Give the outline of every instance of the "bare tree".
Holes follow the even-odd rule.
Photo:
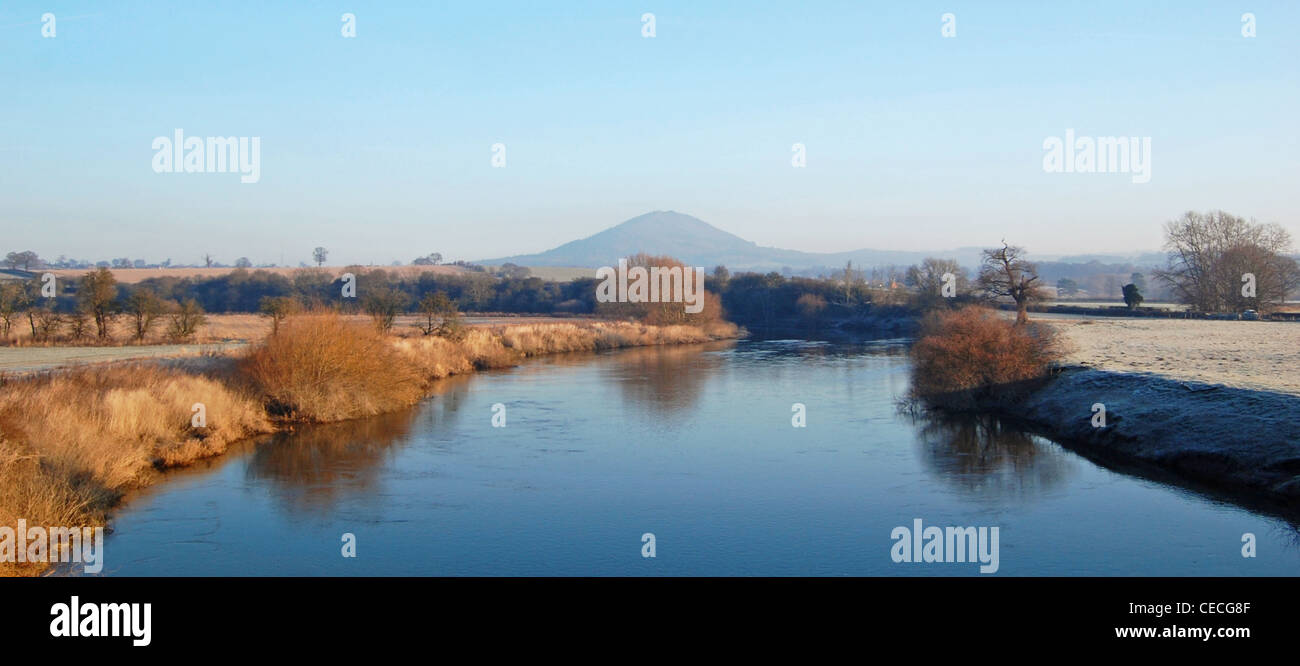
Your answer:
[[[419,301],[418,306],[423,321],[416,325],[424,335],[439,335],[449,337],[455,337],[460,333],[462,326],[459,313],[455,303],[442,291],[428,293]]]
[[[153,327],[163,310],[163,304],[160,298],[151,290],[147,288],[136,288],[126,300],[124,309],[132,324],[133,330],[133,338],[138,341],[143,341]]]
[[[983,250],[983,259],[978,278],[978,282],[982,290],[991,297],[1009,297],[1015,302],[1017,309],[1016,324],[1024,324],[1028,322],[1027,310],[1030,305],[1044,298],[1039,281],[1036,266],[1024,259],[1025,250],[1017,246],[1009,246],[1003,241],[1002,248]]]
[[[260,313],[272,320],[272,335],[278,333],[279,326],[287,317],[300,311],[301,307],[299,302],[292,297],[286,296],[272,297],[268,296],[261,299],[260,304]]]
[[[840,305],[850,305],[855,302],[855,294],[862,292],[864,279],[862,271],[853,268],[851,260],[848,260],[843,271],[838,273],[842,282],[843,290],[843,296]]]
[[[328,250],[323,247],[316,247],[311,253],[319,268],[326,261],[328,254]]]
[[[45,341],[52,340],[57,334],[64,322],[63,315],[55,311],[48,304],[29,309],[29,317],[32,322],[33,336],[34,340]]]
[[[16,269],[19,265],[23,265],[23,270],[29,270],[34,266],[38,267],[42,263],[36,252],[29,250],[24,251],[15,251],[7,253],[5,261],[10,265],[11,270]]]
[[[0,335],[0,339],[8,340],[14,320],[19,317],[20,311],[27,305],[28,297],[23,285],[15,282],[0,282]]]
[[[1205,213],[1187,212],[1179,219],[1167,223],[1165,248],[1168,253],[1167,268],[1155,272],[1156,277],[1169,286],[1175,298],[1202,312],[1234,311],[1251,308],[1266,311],[1284,301],[1289,293],[1300,287],[1300,266],[1286,254],[1292,251],[1292,241],[1288,232],[1277,224],[1260,224],[1220,211]]]
[[[83,311],[94,318],[98,338],[102,340],[109,338],[109,325],[116,313],[115,309],[117,292],[116,279],[108,268],[101,267],[95,271],[89,272],[84,275],[78,290],[79,304]]]
[[[167,333],[169,338],[175,341],[183,341],[193,338],[200,327],[208,323],[203,309],[196,299],[190,298],[178,304],[173,303],[170,309],[170,322]]]
[[[947,302],[943,292],[946,281],[944,276],[951,275],[954,297],[968,293],[970,289],[969,279],[967,273],[956,260],[929,257],[925,259],[918,265],[910,266],[906,271],[904,283],[917,290],[920,303],[926,307]]]
[[[377,329],[382,333],[386,333],[390,331],[396,318],[405,308],[409,301],[405,293],[387,286],[381,286],[377,288],[371,288],[364,301],[363,306],[366,313],[371,316]]]

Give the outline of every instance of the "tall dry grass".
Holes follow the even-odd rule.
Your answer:
[[[366,323],[330,312],[316,312],[290,318],[241,358],[215,357],[109,364],[0,381],[0,525],[15,526],[19,517],[34,525],[77,527],[103,525],[107,513],[127,489],[152,482],[158,469],[186,464],[224,452],[231,443],[292,421],[333,422],[390,412],[412,404],[431,393],[434,380],[479,369],[511,366],[530,356],[557,352],[590,351],[645,345],[695,343],[736,336],[736,326],[720,322],[706,326],[653,326],[629,322],[525,324],[469,329],[456,339],[428,336],[415,338],[382,335]],[[0,575],[39,573],[39,568],[0,563]],[[194,403],[205,405],[206,427],[191,427]]]
[[[333,312],[318,312],[287,319],[278,332],[269,336],[237,363],[239,372],[262,399],[269,414],[292,421],[330,422],[379,414],[415,403],[424,395],[424,380],[384,336],[371,327],[347,320]]]
[[[238,363],[240,373],[262,397],[269,414],[291,421],[331,422],[388,412],[415,403],[427,394],[429,382],[452,375],[515,365],[526,357],[560,352],[593,351],[644,345],[698,343],[737,335],[736,326],[718,322],[707,328],[688,326],[655,326],[626,322],[520,324],[468,329],[455,338],[434,336],[406,337],[383,335],[372,327],[331,312],[318,312],[286,320],[279,332],[270,336]]]
[[[85,368],[61,373],[49,373],[6,381],[0,391],[0,525],[16,526],[17,518],[25,518],[30,526],[102,526],[106,513],[126,489],[149,483],[155,469],[186,464],[224,452],[231,442],[272,429],[264,411],[251,395],[237,390],[215,373],[191,367],[136,363]],[[192,428],[193,404],[204,403],[206,427]],[[0,574],[33,572],[0,562]]]
[[[927,406],[959,410],[979,409],[1014,399],[1038,380],[1047,376],[1053,364],[1062,358],[1064,349],[1053,329],[1046,325],[1028,324],[1018,325],[985,307],[969,306],[959,310],[933,312],[923,320],[919,338],[911,348],[912,366],[911,395]]]
[[[610,322],[572,323],[541,325],[516,325],[500,327],[494,331],[504,346],[528,357],[539,354],[584,351],[596,351],[636,346],[698,343],[736,336],[738,328],[727,322],[710,322],[703,326],[681,325],[658,326],[627,321]]]

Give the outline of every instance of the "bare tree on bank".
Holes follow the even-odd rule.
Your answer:
[[[1167,223],[1165,248],[1168,253],[1167,267],[1154,273],[1157,278],[1169,286],[1176,299],[1202,312],[1238,311],[1245,309],[1269,310],[1284,301],[1289,293],[1300,287],[1300,269],[1295,260],[1285,255],[1292,251],[1292,239],[1285,229],[1275,224],[1260,224],[1220,211],[1205,213],[1187,212],[1179,219]]]
[[[22,284],[11,282],[0,283],[0,341],[7,341],[15,320],[19,318],[21,311],[28,303],[27,294]]]
[[[323,247],[317,247],[312,252],[313,259],[317,264],[319,268],[326,261],[328,254],[328,250]]]
[[[202,306],[193,297],[169,307],[170,322],[168,327],[167,336],[172,340],[178,342],[190,340],[194,337],[200,327],[208,323]]]
[[[923,307],[929,308],[949,302],[949,298],[944,295],[944,288],[947,283],[945,276],[951,276],[953,297],[968,294],[970,287],[967,273],[956,260],[928,257],[919,264],[910,266],[906,271],[904,281],[906,285],[915,288],[918,294],[918,300]]]
[[[982,264],[979,271],[978,284],[985,293],[993,298],[1008,297],[1015,302],[1017,309],[1016,324],[1024,324],[1028,322],[1027,310],[1030,305],[1043,299],[1043,295],[1036,266],[1024,259],[1025,250],[1017,246],[1008,246],[1004,240],[1001,248],[983,250]]]
[[[287,296],[274,297],[268,296],[262,298],[259,303],[259,310],[262,315],[268,317],[272,324],[272,335],[278,334],[281,323],[290,316],[300,311],[301,305],[295,298]]]
[[[147,288],[137,288],[126,298],[124,310],[131,320],[133,331],[133,338],[138,341],[143,341],[163,313],[164,303],[153,291]]]
[[[83,276],[78,293],[80,309],[94,319],[97,336],[100,340],[107,340],[110,334],[109,325],[116,314],[115,308],[117,293],[116,279],[108,268],[100,267],[96,271],[88,272]]]
[[[408,298],[405,293],[387,286],[380,286],[369,290],[363,302],[364,311],[372,318],[377,329],[382,333],[387,333],[391,330],[397,316],[403,312],[408,303]]]
[[[442,291],[426,293],[417,305],[423,321],[416,326],[425,335],[436,335],[457,338],[462,334],[463,326],[456,304]]]

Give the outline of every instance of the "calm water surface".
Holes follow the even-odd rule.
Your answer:
[[[1000,571],[995,575],[1294,575],[1300,571],[1300,540],[1286,522],[1167,485],[1104,469],[1049,441],[985,419],[941,423],[899,415],[895,400],[908,388],[905,349],[899,341],[847,346],[803,341],[744,341],[703,346],[641,349],[538,359],[518,368],[445,381],[437,395],[406,412],[266,438],[206,465],[179,473],[129,502],[118,514],[105,545],[106,574],[138,575],[979,575],[973,564],[897,564],[890,559],[891,530],[921,517],[925,525],[1000,527]],[[1240,540],[1247,531],[1258,537],[1258,558],[1243,559]],[[357,558],[345,560],[340,552],[342,533],[356,535]],[[807,405],[807,428],[791,427],[791,403]],[[657,558],[641,557],[641,534],[656,534]],[[492,404],[506,404],[507,428],[492,428]]]

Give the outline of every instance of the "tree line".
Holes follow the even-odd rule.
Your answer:
[[[112,336],[111,325],[120,318],[127,318],[133,341],[142,341],[163,322],[168,339],[179,342],[192,339],[206,320],[204,310],[194,298],[174,300],[163,298],[147,287],[121,288],[110,269],[101,267],[76,279],[47,281],[40,276],[27,280],[8,280],[0,283],[0,341],[9,341],[16,325],[26,322],[33,340],[40,342],[65,337],[74,340],[94,339],[107,342]]]

